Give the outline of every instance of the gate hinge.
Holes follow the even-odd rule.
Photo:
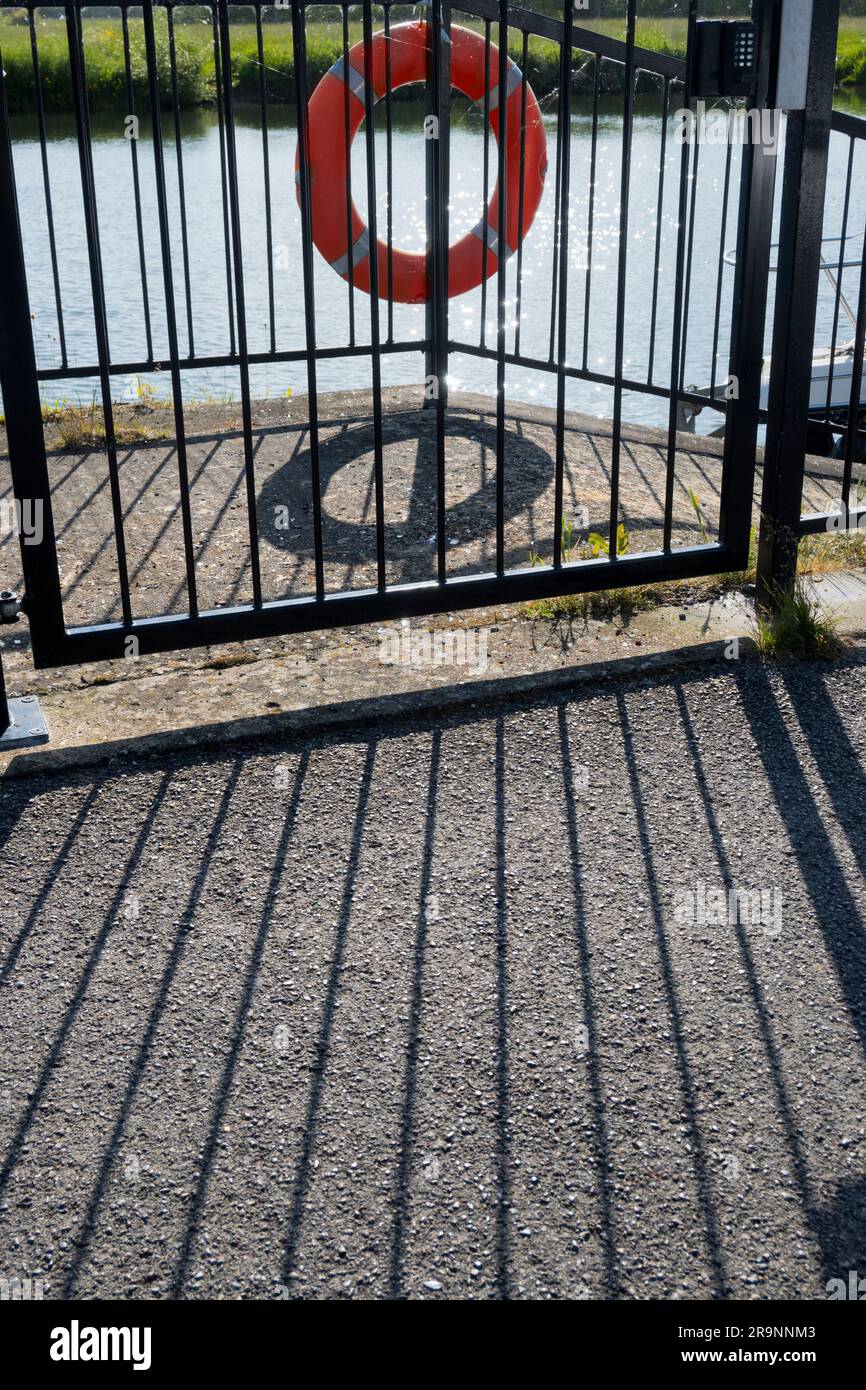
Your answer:
[[[696,23],[696,43],[694,95],[697,99],[720,97],[749,97],[755,95],[757,88],[758,58],[756,25],[751,21],[701,20]]]
[[[24,606],[21,598],[12,591],[5,590],[0,592],[0,624],[11,624],[17,622]]]

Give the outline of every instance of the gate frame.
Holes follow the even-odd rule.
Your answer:
[[[0,254],[8,271],[0,279],[0,377],[4,392],[14,495],[42,502],[44,523],[39,545],[21,546],[25,591],[22,607],[30,619],[34,665],[38,668],[122,656],[131,636],[142,654],[258,637],[562,595],[672,578],[696,578],[744,567],[748,555],[763,353],[763,311],[768,291],[773,198],[777,158],[747,142],[743,151],[729,372],[739,380],[739,394],[729,403],[722,467],[722,494],[718,543],[582,562],[579,567],[554,566],[443,579],[434,580],[225,608],[77,627],[64,624],[41,406],[31,325],[6,102],[0,79]],[[752,107],[765,110],[771,88],[781,0],[754,0],[758,33],[758,90]],[[447,273],[447,206],[435,220],[432,273],[440,292]],[[441,61],[441,45],[434,45],[434,103],[447,134],[447,65]],[[693,105],[697,0],[690,0],[690,44],[684,71],[683,106]],[[447,315],[439,312],[431,346],[440,362],[461,345],[447,340]],[[506,25],[514,11],[505,0],[476,0],[476,7]],[[442,199],[447,177],[448,152],[439,147],[433,181]],[[583,31],[573,26],[570,0],[565,0],[563,32],[579,47]],[[625,70],[633,81],[639,55],[631,24]],[[450,19],[449,0],[433,0],[434,25]],[[600,56],[622,56],[611,39],[594,45]],[[227,0],[216,0],[222,28],[227,27]],[[371,0],[365,0],[365,34],[370,28]],[[154,0],[143,0],[143,10],[151,14]],[[672,361],[675,382],[679,378],[680,362]],[[444,460],[437,460],[441,480]],[[79,109],[84,98],[76,88]]]

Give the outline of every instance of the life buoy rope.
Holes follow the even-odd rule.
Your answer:
[[[353,201],[347,215],[347,170],[352,142],[365,117],[366,71],[363,42],[358,43],[321,78],[308,105],[308,159],[313,241],[324,258],[338,274],[347,279],[351,263],[353,284],[370,293],[370,233]],[[523,73],[509,57],[507,61],[505,179],[506,186],[505,257],[514,254],[533,221],[541,199],[547,167],[546,139],[540,107],[527,82],[525,93],[525,134],[521,136]],[[429,28],[424,20],[394,26],[387,41],[383,31],[373,36],[369,65],[374,102],[385,97],[387,82],[387,46],[390,41],[390,90],[427,79]],[[448,296],[467,293],[497,271],[499,263],[499,190],[498,183],[487,206],[487,216],[448,250]],[[388,244],[377,239],[379,297],[406,303],[423,303],[428,297],[427,255],[390,248],[390,294]],[[485,41],[479,34],[460,26],[451,26],[451,85],[483,108],[485,93]],[[488,122],[498,142],[500,125],[498,49],[489,45]],[[296,192],[300,202],[298,150],[295,163]],[[348,141],[345,102],[349,91]]]

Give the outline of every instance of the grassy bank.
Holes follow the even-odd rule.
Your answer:
[[[127,111],[123,45],[119,20],[87,18],[83,23],[91,109]],[[176,28],[177,92],[181,106],[206,105],[215,99],[215,69],[212,32],[207,23],[178,23]],[[0,18],[0,43],[10,110],[21,113],[34,110],[34,88],[28,27],[7,14]],[[47,111],[72,110],[65,25],[62,20],[38,20],[39,58]],[[294,65],[290,25],[271,23],[264,28],[263,54],[268,97],[275,102],[292,102],[294,93]],[[234,24],[232,31],[232,81],[238,97],[252,97],[258,94],[259,72],[256,31],[252,24]],[[847,17],[842,23],[837,70],[839,85],[866,85],[866,18]],[[338,25],[316,22],[307,30],[308,80],[311,89],[342,53],[342,36]],[[552,42],[534,37],[529,46],[528,78],[539,98],[552,96],[558,90],[558,49]],[[638,43],[665,54],[682,55],[685,43],[685,23],[680,20],[647,20],[638,24]],[[131,70],[136,108],[143,112],[147,105],[147,79],[141,21],[130,21]],[[165,15],[161,10],[156,16],[159,86],[166,103],[170,97],[169,48]],[[623,68],[607,62],[602,67],[604,90],[613,92],[621,85]],[[575,70],[574,89],[578,93],[592,89],[593,66],[590,60]],[[622,35],[620,22],[596,20],[592,27],[618,37]],[[509,49],[516,60],[521,56],[518,36]],[[350,25],[351,42],[360,38],[360,25]],[[641,81],[650,91],[655,83],[648,76]]]

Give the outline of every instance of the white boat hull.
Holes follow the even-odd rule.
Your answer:
[[[809,414],[824,414],[828,409],[832,412],[847,411],[850,405],[854,363],[852,347],[848,346],[837,351],[834,358],[827,350],[815,354],[813,359]],[[761,383],[761,408],[766,409],[768,404],[770,377],[768,361]],[[860,391],[861,405],[866,406],[866,366],[861,376]],[[832,385],[830,383],[832,364]],[[828,407],[828,388],[830,396]]]

